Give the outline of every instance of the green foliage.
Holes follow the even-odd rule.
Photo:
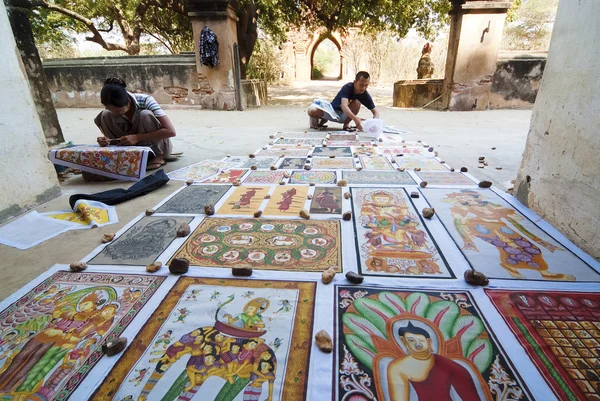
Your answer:
[[[339,51],[333,42],[328,39],[321,42],[315,51],[313,58],[313,79],[319,79],[326,76],[336,78],[338,77],[340,70],[340,56]]]
[[[247,77],[251,79],[260,79],[264,80],[269,84],[274,84],[279,83],[284,61],[280,50],[275,41],[268,37],[261,37],[256,43],[252,57],[248,65]]]
[[[510,10],[504,33],[504,39],[503,48],[507,50],[547,50],[549,46],[554,20],[558,4],[558,0],[518,0]]]

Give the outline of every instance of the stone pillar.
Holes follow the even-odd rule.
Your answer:
[[[185,0],[186,9],[192,23],[194,38],[194,47],[196,59],[199,87],[192,91],[200,104],[206,109],[236,110],[235,91],[235,72],[233,50],[233,44],[237,42],[237,19],[235,10],[230,0]],[[200,64],[199,47],[200,33],[206,25],[217,35],[219,46],[219,66],[211,67]]]
[[[34,39],[32,30],[29,19],[29,15],[30,9],[26,8],[31,4],[25,1],[11,0],[5,0],[7,7],[8,15],[17,46],[24,65],[32,95],[44,132],[48,145],[54,145],[65,141],[49,89],[47,80],[37,48]]]
[[[480,1],[476,0],[452,0],[453,7],[450,13],[451,23],[445,74],[445,94],[443,100],[444,108],[454,111],[483,110],[488,108],[492,82],[492,78],[496,68],[497,55],[502,39],[502,34],[507,12],[511,5],[511,1],[497,0]]]
[[[0,148],[0,186],[2,193],[0,200],[0,222],[14,216],[26,209],[48,200],[60,194],[60,189],[55,171],[47,156],[48,150],[39,116],[36,110],[20,55],[8,19],[4,3],[0,1],[0,54],[2,54],[2,71],[0,75],[0,108],[4,111],[0,116],[0,122],[2,141]]]
[[[600,26],[597,19],[600,14],[600,2],[596,0],[567,1],[559,3],[546,65],[540,89],[536,98],[522,163],[515,186],[517,198],[549,222],[573,242],[595,258],[600,258],[600,236],[597,231],[600,226],[600,164],[597,157],[600,152],[600,136],[598,132],[600,125],[600,81],[597,76],[600,69]],[[557,253],[566,253],[558,249]]]

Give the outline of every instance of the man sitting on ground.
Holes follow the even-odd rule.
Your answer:
[[[379,113],[367,89],[370,82],[369,72],[361,71],[357,73],[354,81],[344,85],[338,93],[332,102],[320,99],[315,100],[307,110],[310,120],[310,128],[323,128],[326,121],[330,121],[343,124],[343,129],[348,129],[350,121],[354,121],[357,129],[362,131],[361,119],[357,115],[362,104],[372,112],[374,118],[379,118]]]

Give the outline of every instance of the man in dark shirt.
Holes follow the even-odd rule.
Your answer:
[[[370,82],[370,77],[367,71],[359,71],[356,76],[354,82],[348,83],[342,87],[332,102],[328,102],[321,99],[316,99],[307,111],[310,118],[310,128],[320,128],[327,121],[342,123],[344,129],[348,129],[351,121],[355,122],[357,129],[362,130],[361,120],[357,115],[362,104],[372,112],[374,118],[379,118],[379,113],[367,89]]]

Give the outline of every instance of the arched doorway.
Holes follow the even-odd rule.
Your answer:
[[[313,47],[311,55],[311,80],[342,80],[342,61],[341,48],[334,36],[324,35],[317,41]]]

